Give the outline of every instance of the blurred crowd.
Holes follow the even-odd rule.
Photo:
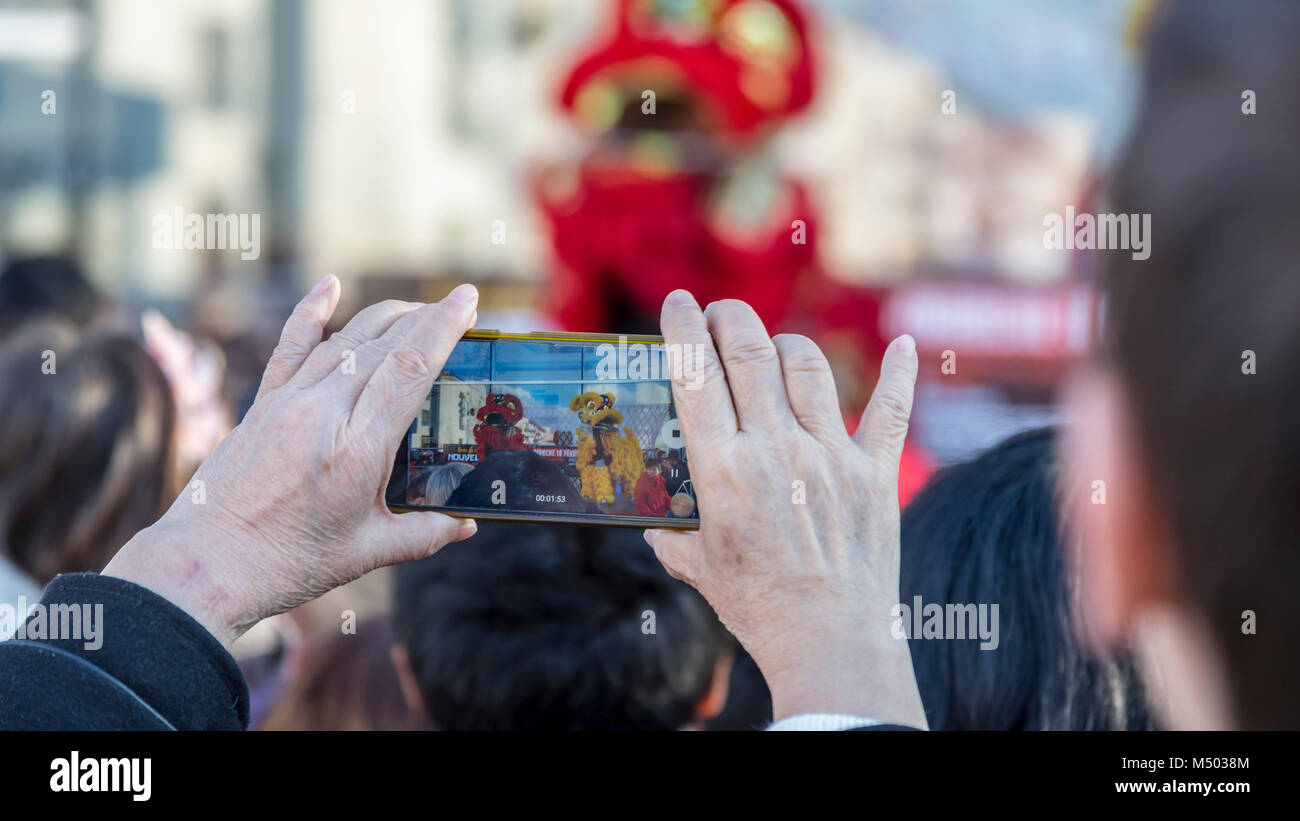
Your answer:
[[[253,727],[269,729],[762,729],[773,719],[770,697],[759,669],[691,587],[669,577],[635,529],[483,522],[474,539],[445,547],[434,557],[383,570],[255,628],[234,647],[251,689]],[[51,258],[15,262],[0,277],[0,307],[6,318],[0,367],[6,387],[0,412],[0,498],[4,515],[3,600],[35,602],[56,574],[98,571],[133,534],[152,523],[167,502],[188,490],[185,480],[230,424],[209,359],[219,357],[156,316],[129,333],[111,302],[92,288],[70,260]],[[944,472],[911,503],[903,523],[902,601],[996,601],[1015,621],[1046,625],[1041,636],[1009,630],[993,654],[955,642],[915,642],[913,652],[933,726],[954,728],[1125,729],[1151,726],[1138,678],[1129,660],[1092,661],[1073,636],[1065,553],[1056,515],[1054,435],[1047,429],[1013,439],[976,460]],[[48,373],[35,366],[51,353]]]

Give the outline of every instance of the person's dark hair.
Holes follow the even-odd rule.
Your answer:
[[[1117,366],[1160,508],[1169,519],[1185,597],[1209,626],[1229,681],[1236,721],[1245,728],[1300,728],[1300,598],[1294,590],[1300,579],[1300,321],[1300,152],[1300,101],[1295,88],[1300,72],[1300,4],[1290,0],[1207,0],[1195,3],[1163,3],[1149,33],[1144,88],[1130,140],[1108,186],[1115,212],[1151,215],[1151,255],[1143,261],[1115,251],[1105,257],[1108,354]],[[1244,610],[1253,610],[1268,628],[1244,636],[1241,627]],[[1243,113],[1247,97],[1252,97],[1256,113]]]
[[[923,704],[931,729],[1039,730],[1150,729],[1151,721],[1139,677],[1131,659],[1101,660],[1090,658],[1076,637],[1073,605],[1075,576],[1070,570],[1057,511],[1057,478],[1053,431],[1046,429],[1016,435],[973,460],[940,470],[912,501],[902,515],[900,601],[912,608],[918,595],[923,605],[998,605],[998,643],[994,649],[981,649],[980,639],[915,639],[909,642]]]
[[[721,712],[703,722],[702,729],[709,731],[761,731],[772,723],[773,715],[770,691],[764,678],[756,663],[739,642],[729,637],[729,641],[733,654],[726,704]]]
[[[481,521],[475,537],[443,548],[434,556],[397,567],[394,620],[397,637],[405,646],[431,721],[442,730],[676,730],[692,721],[697,703],[707,693],[719,655],[724,651],[725,634],[707,603],[690,587],[669,577],[635,529],[538,525]]]
[[[88,325],[105,303],[103,297],[90,285],[73,259],[61,256],[22,258],[9,264],[0,275],[0,335],[5,335],[22,323],[35,319],[63,319],[77,326]]]
[[[59,573],[100,570],[130,537],[155,521],[164,506],[175,412],[171,393],[164,375],[138,342],[120,334],[80,331],[62,323],[33,322],[17,331],[0,348],[0,493],[0,553],[42,585]]]
[[[498,451],[491,453],[463,478],[446,502],[447,507],[490,510],[500,506],[493,502],[494,497],[498,498],[496,481],[504,482],[506,505],[509,509],[572,513],[600,512],[594,504],[585,501],[559,465],[531,451]],[[545,502],[536,501],[538,495],[547,498]],[[553,501],[558,497],[564,497],[564,502]]]
[[[335,629],[317,639],[306,649],[306,664],[276,701],[256,729],[263,730],[410,730],[429,729],[425,717],[406,705],[398,675],[390,656],[393,635],[388,617],[374,617],[358,623],[355,634],[345,634]]]

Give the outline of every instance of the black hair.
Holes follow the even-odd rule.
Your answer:
[[[998,641],[995,649],[981,649],[980,639],[911,639],[909,645],[928,722],[932,729],[1044,730],[1051,729],[1150,729],[1151,722],[1139,678],[1131,659],[1099,660],[1090,659],[1076,636],[1072,591],[1075,580],[1065,553],[1058,516],[1053,430],[1043,429],[1016,435],[972,460],[946,468],[935,475],[902,514],[900,600],[910,607],[918,595],[924,605],[998,605]]]
[[[693,721],[697,703],[707,692],[727,637],[707,603],[690,587],[667,576],[638,531],[613,528],[522,524],[481,521],[476,537],[446,546],[432,557],[397,567],[394,618],[398,638],[406,648],[431,721],[442,730],[676,730]]]
[[[71,257],[47,256],[21,259],[11,262],[0,275],[0,334],[7,333],[22,322],[40,318],[65,320],[75,326],[86,326],[105,304],[105,300],[86,279],[77,263]]]
[[[767,683],[756,663],[738,642],[731,638],[729,642],[733,653],[733,658],[725,707],[719,714],[708,719],[703,724],[702,729],[710,731],[757,731],[765,729],[773,720],[771,696]]]
[[[497,496],[495,482],[504,481],[506,505],[508,509],[575,513],[600,512],[595,505],[584,500],[559,465],[531,451],[493,451],[462,479],[447,501],[447,507],[490,510],[499,507],[493,500]],[[547,498],[545,502],[536,502],[538,495]],[[564,502],[554,501],[558,497],[564,497]]]

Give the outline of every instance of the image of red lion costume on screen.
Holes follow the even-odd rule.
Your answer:
[[[588,500],[608,505],[616,502],[615,483],[623,483],[624,488],[631,489],[644,471],[644,458],[638,438],[631,427],[623,428],[621,435],[618,428],[625,421],[622,413],[614,408],[615,399],[614,394],[587,392],[573,397],[570,406],[583,426],[575,431],[577,443],[577,465],[581,482],[581,495]]]
[[[487,395],[485,405],[477,411],[476,417],[479,421],[472,430],[477,447],[477,458],[481,463],[491,452],[521,450],[525,449],[523,433],[515,426],[523,417],[522,404],[514,394],[496,393]]]

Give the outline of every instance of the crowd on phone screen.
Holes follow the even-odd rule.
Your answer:
[[[1224,682],[1233,727],[1300,727],[1300,600],[1293,592],[1300,575],[1300,427],[1295,424],[1300,395],[1300,164],[1293,144],[1300,129],[1300,54],[1292,42],[1300,17],[1294,2],[1168,4],[1151,24],[1143,96],[1130,142],[1111,175],[1110,195],[1118,212],[1153,214],[1155,250],[1147,261],[1108,255],[1102,284],[1108,299],[1104,347],[1077,406],[1113,424],[1025,433],[937,474],[903,514],[900,601],[998,603],[1001,628],[997,646],[913,636],[909,647],[931,729],[1131,729],[1196,724],[1196,701],[1178,697],[1179,681],[1155,678],[1138,642],[1094,641],[1080,629],[1082,600],[1096,594],[1115,614],[1099,631],[1113,639],[1159,603],[1206,639],[1210,664]],[[307,637],[283,664],[284,648],[244,659],[256,700],[256,728],[607,729],[762,729],[773,717],[763,677],[696,591],[667,574],[636,531],[482,522],[477,536],[395,569],[387,596],[353,632],[325,631]],[[150,524],[175,493],[175,390],[138,339],[66,259],[42,259],[9,265],[0,285],[0,600],[33,602],[56,574],[99,570],[133,533]],[[526,467],[533,482],[569,482],[554,464],[490,463],[470,472],[456,465],[419,473],[427,504],[476,499]],[[638,511],[660,516],[691,478],[679,456],[652,462],[634,491]],[[1077,504],[1092,467],[1130,494],[1113,493],[1101,514]],[[1106,540],[1069,550],[1063,533],[1089,516]],[[1245,117],[1233,106],[1244,87],[1257,92],[1260,113]],[[40,367],[52,350],[59,379],[45,379]],[[1242,632],[1245,610],[1260,614],[1258,631]],[[1260,363],[1256,373],[1239,368],[1246,350]],[[1071,436],[1095,436],[1072,450]],[[1083,588],[1105,578],[1101,594]]]
[[[583,500],[581,475],[571,462],[555,459],[543,466],[542,458],[525,450],[491,452],[480,462],[448,461],[439,465],[432,453],[413,450],[420,457],[411,459],[411,474],[407,481],[404,503],[415,506],[492,509],[495,503],[492,491],[494,481],[507,480],[515,491],[512,509],[578,513],[625,513],[662,518],[692,518],[696,507],[686,462],[678,449],[665,453],[657,450],[644,457],[642,472],[635,482],[618,482],[617,493],[631,502],[627,509],[604,508]],[[466,492],[455,493],[470,474],[475,474]]]

